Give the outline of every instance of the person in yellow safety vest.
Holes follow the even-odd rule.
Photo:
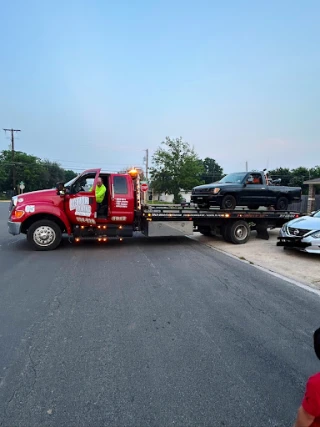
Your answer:
[[[97,209],[98,211],[101,206],[101,204],[103,201],[107,190],[103,182],[101,177],[99,177],[97,181],[97,184],[95,192],[96,200],[98,207],[97,205]],[[93,189],[93,187],[91,187],[90,190],[91,192]]]

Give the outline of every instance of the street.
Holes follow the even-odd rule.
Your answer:
[[[312,345],[312,332],[319,326],[320,298],[315,295],[187,238],[151,240],[142,237],[104,244],[92,243],[72,245],[66,240],[60,248],[51,252],[34,252],[27,245],[25,236],[11,237],[7,232],[8,203],[0,203],[0,423],[2,427],[70,426],[147,427],[156,426],[207,427],[291,426],[302,398],[307,377],[319,369]]]

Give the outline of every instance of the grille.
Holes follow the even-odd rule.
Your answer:
[[[301,229],[289,227],[288,230],[290,235],[297,236],[297,237],[301,237],[310,232],[312,230],[302,229]]]
[[[198,194],[209,193],[210,189],[206,188],[204,189],[198,189],[194,191],[194,194]]]

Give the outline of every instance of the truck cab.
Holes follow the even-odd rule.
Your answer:
[[[110,237],[131,237],[133,233],[136,205],[135,182],[137,178],[125,173],[121,174],[106,172],[100,169],[89,169],[67,183],[59,183],[55,189],[43,190],[27,193],[13,198],[10,207],[10,214],[8,222],[9,233],[16,235],[22,233],[27,235],[27,241],[37,250],[53,250],[61,243],[63,232],[78,239],[83,235],[97,237],[103,239]],[[97,204],[95,192],[99,176],[106,188],[105,196],[101,203]]]

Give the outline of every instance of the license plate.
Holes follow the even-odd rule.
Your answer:
[[[199,197],[196,199],[201,200],[203,199],[203,197]]]

